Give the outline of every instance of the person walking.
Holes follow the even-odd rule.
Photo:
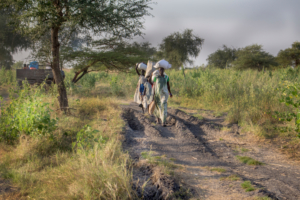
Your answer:
[[[148,81],[147,80],[145,77],[146,65],[142,63],[137,63],[136,66],[136,71],[139,77],[138,83],[134,97],[134,102],[135,102],[140,105],[138,106],[143,108],[142,102],[143,104],[143,97],[145,90],[144,83]],[[140,73],[138,69],[141,69],[141,75]]]
[[[153,74],[153,79],[152,77],[153,82],[154,96],[155,107],[154,114],[157,119],[157,123],[161,122],[164,127],[166,126],[167,110],[167,106],[168,96],[172,97],[173,96],[170,89],[170,83],[169,76],[164,73],[165,69],[163,67],[159,67]]]

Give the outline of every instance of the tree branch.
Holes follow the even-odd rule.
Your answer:
[[[80,71],[76,72],[75,73],[74,77],[72,81],[74,83],[78,82],[86,73],[88,73],[87,71],[89,67],[90,67],[99,61],[95,61],[93,62],[82,69]],[[82,73],[80,77],[77,78],[77,76],[81,73]]]

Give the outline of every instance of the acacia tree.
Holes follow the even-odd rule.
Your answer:
[[[294,67],[296,67],[300,65],[300,42],[297,41],[293,43],[291,48],[288,48],[284,50],[280,50],[277,56],[277,61],[282,65],[285,67],[294,65]]]
[[[276,66],[278,65],[275,59],[275,57],[268,53],[264,51],[263,52],[262,45],[253,44],[255,45],[246,46],[238,51],[237,52],[237,59],[231,63],[236,67],[234,68],[243,69],[256,69],[260,71],[266,68],[268,68],[272,66]]]
[[[60,71],[59,63],[60,53],[60,44],[59,39],[60,31],[65,27],[70,27],[70,31],[77,29],[87,30],[94,36],[105,37],[106,35],[110,35],[121,38],[129,38],[134,35],[141,35],[142,21],[141,22],[142,17],[149,14],[148,11],[151,0],[29,0],[1,0],[0,4],[0,8],[13,10],[11,17],[21,21],[19,28],[23,30],[34,38],[39,38],[50,30],[51,34],[52,69],[58,89],[59,95],[58,98],[61,110],[68,110],[68,102],[66,90]]]
[[[176,69],[180,68],[182,65],[187,63],[189,64],[193,64],[193,62],[191,58],[196,58],[199,54],[204,41],[205,40],[193,34],[191,29],[186,29],[186,30],[182,32],[184,33],[176,32],[170,35],[163,39],[163,40],[159,47],[159,51],[157,53],[157,58],[161,59],[165,59],[169,61]]]
[[[128,42],[122,41],[117,38],[112,38],[108,39],[104,39],[95,41],[87,48],[83,48],[75,51],[70,47],[68,52],[66,48],[64,56],[71,60],[75,61],[77,63],[75,67],[75,74],[72,82],[75,83],[79,80],[86,74],[92,71],[97,71],[102,70],[105,68],[109,70],[127,71],[131,67],[135,65],[138,62],[147,60],[152,55],[151,53],[153,49],[151,48],[149,43],[145,44],[144,43],[140,44],[136,43],[130,44]]]
[[[232,62],[237,58],[237,56],[236,54],[238,50],[234,48],[230,48],[225,45],[223,45],[222,49],[219,49],[215,52],[209,55],[207,59],[209,67],[210,66],[212,66],[218,68],[224,69]]]

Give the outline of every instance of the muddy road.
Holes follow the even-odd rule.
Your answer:
[[[148,199],[173,199],[177,198],[186,199],[265,199],[300,199],[300,170],[299,163],[289,160],[283,155],[266,145],[260,146],[247,140],[246,136],[241,133],[239,127],[235,124],[226,124],[223,117],[218,118],[209,116],[201,120],[177,109],[168,109],[167,127],[155,124],[155,119],[146,114],[145,116],[136,104],[123,105],[123,117],[127,125],[123,135],[125,135],[124,146],[136,163],[134,169],[133,174],[135,182],[134,186],[138,192],[139,198]],[[145,164],[145,160],[142,156],[146,152],[153,152],[153,156],[159,158],[163,157],[178,166],[171,175],[166,175],[161,172],[152,164]],[[246,159],[253,158],[251,165],[245,164],[238,159],[239,156]]]

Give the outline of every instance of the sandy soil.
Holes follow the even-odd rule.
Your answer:
[[[208,112],[204,119],[200,120],[181,110],[173,109],[168,109],[167,127],[163,127],[154,123],[156,119],[142,113],[141,109],[136,104],[132,103],[129,105],[123,105],[123,118],[127,123],[125,134],[124,147],[135,161],[136,165],[133,174],[134,178],[137,182],[134,186],[139,193],[139,198],[148,199],[170,199],[175,198],[173,194],[182,192],[180,199],[258,199],[261,197],[268,197],[271,199],[300,199],[300,170],[299,163],[290,160],[278,152],[267,145],[260,145],[251,141],[251,137],[242,134],[237,124],[226,124],[225,120],[225,116],[219,117],[214,117]],[[175,171],[175,175],[171,176],[169,175],[159,174],[153,165],[140,164],[143,160],[141,157],[141,152],[154,151],[156,156],[163,156],[172,160],[178,167]],[[262,165],[246,165],[238,160],[236,156],[248,156],[265,164]],[[247,192],[243,189],[241,185],[244,181],[250,181],[255,190]],[[183,187],[188,187],[192,197],[181,191]]]

